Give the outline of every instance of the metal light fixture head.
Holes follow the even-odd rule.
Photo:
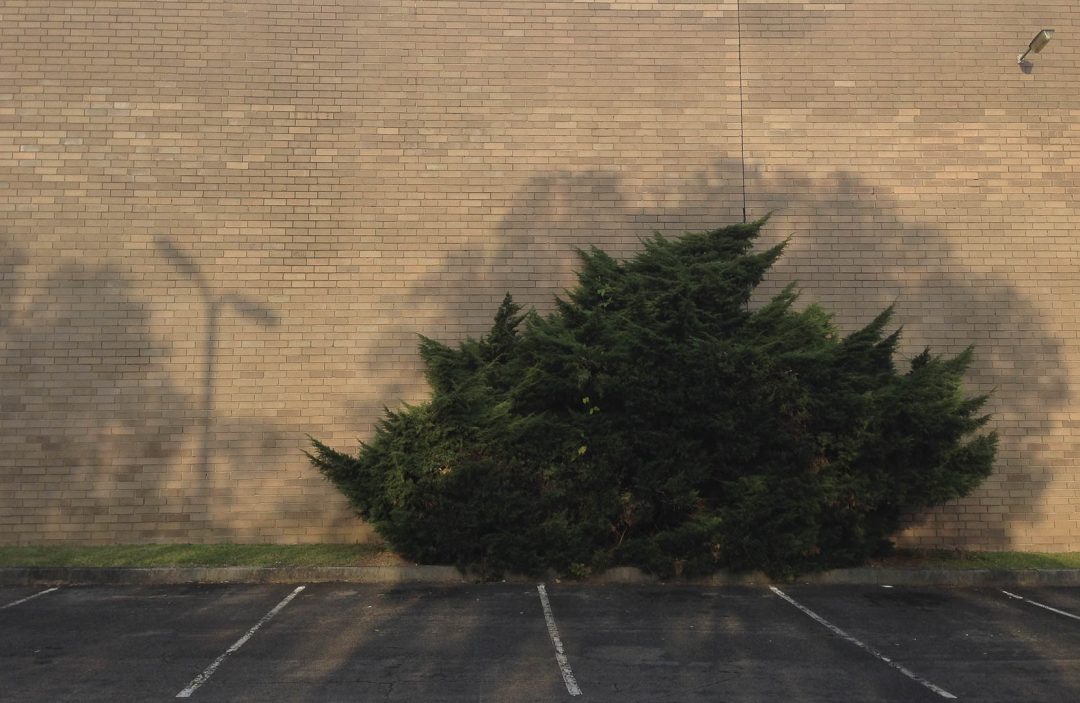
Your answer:
[[[1022,52],[1018,57],[1017,64],[1023,63],[1023,61],[1030,52],[1039,53],[1050,41],[1054,34],[1054,29],[1043,29],[1034,36],[1029,45],[1026,51]]]

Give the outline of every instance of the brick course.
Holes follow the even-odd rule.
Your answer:
[[[653,230],[674,233],[742,220],[775,212],[767,237],[793,241],[766,288],[798,278],[806,300],[822,301],[848,330],[895,301],[907,356],[927,345],[942,353],[978,345],[970,389],[988,392],[1002,442],[997,473],[973,496],[920,517],[904,537],[913,544],[1055,550],[1078,548],[1078,427],[1071,380],[1080,369],[1075,195],[1078,183],[1078,15],[1073,2],[653,2],[374,0],[194,2],[0,0],[0,543],[237,541],[260,542],[363,541],[373,537],[301,455],[308,433],[344,448],[369,435],[383,405],[424,398],[415,334],[450,340],[484,332],[504,291],[542,309],[573,280],[574,247],[595,245],[626,256]],[[1025,71],[1014,57],[1044,25],[1059,33]]]

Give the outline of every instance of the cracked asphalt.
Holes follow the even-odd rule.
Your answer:
[[[0,701],[157,701],[185,695],[195,701],[771,701],[941,701],[947,699],[998,702],[1080,700],[1080,588],[962,589],[866,586],[782,586],[779,593],[764,587],[600,586],[548,583],[550,618],[546,617],[535,585],[515,583],[443,586],[328,584],[116,587],[0,587]]]

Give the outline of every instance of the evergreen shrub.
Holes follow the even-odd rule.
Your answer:
[[[657,235],[634,258],[621,263],[596,248],[582,253],[578,282],[547,316],[524,312],[507,295],[487,336],[451,347],[424,337],[419,346],[433,394],[428,402],[387,412],[370,441],[354,457],[313,440],[312,461],[394,548],[413,561],[456,564],[492,578],[507,571],[535,574],[549,569],[579,577],[616,564],[636,565],[664,576],[705,574],[720,568],[761,569],[774,577],[858,563],[887,549],[905,515],[969,493],[992,469],[996,435],[979,432],[988,419],[979,412],[986,397],[965,397],[960,382],[973,356],[970,349],[951,359],[922,352],[900,373],[893,362],[900,332],[888,332],[891,308],[848,337],[840,334],[817,304],[798,309],[792,285],[764,304],[751,309],[750,296],[785,245],[756,252],[752,246],[764,220],[670,239]]]

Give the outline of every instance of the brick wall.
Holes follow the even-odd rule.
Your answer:
[[[891,3],[355,0],[212,2],[1,0],[0,25],[0,543],[195,541],[354,541],[372,537],[302,456],[307,433],[344,448],[368,436],[383,404],[421,400],[426,392],[415,351],[417,332],[448,341],[483,332],[504,292],[543,308],[571,281],[575,246],[594,244],[625,256],[653,229],[671,233],[739,221],[776,209],[768,237],[795,237],[769,285],[798,278],[808,300],[821,300],[849,328],[895,300],[908,355],[927,344],[944,353],[978,344],[973,390],[996,389],[992,407],[1002,439],[998,472],[975,496],[921,518],[906,539],[924,544],[1051,549],[1078,548],[1075,397],[1078,247],[1072,235],[1078,174],[1078,11],[1071,2]],[[1026,71],[1015,64],[1016,54],[1043,25],[1059,33]]]

